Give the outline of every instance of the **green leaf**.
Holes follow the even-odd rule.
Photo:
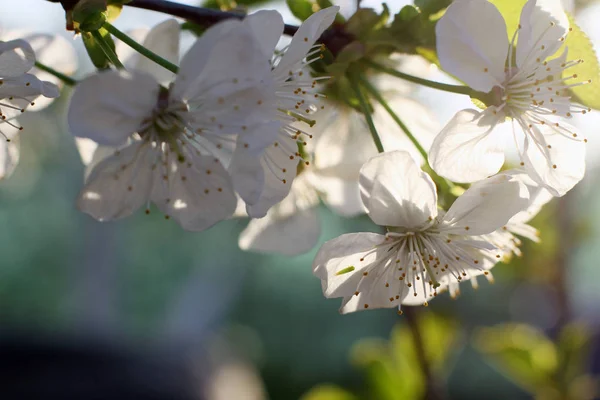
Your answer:
[[[109,67],[110,63],[104,52],[97,43],[93,37],[89,32],[83,32],[81,33],[84,45],[92,62],[96,68],[101,69],[105,69]],[[103,28],[99,29],[99,33],[103,36],[107,43],[114,49],[114,43],[110,34]]]
[[[330,7],[334,5],[330,0],[316,0],[318,5],[322,9]]]
[[[202,3],[202,7],[216,9],[220,9],[224,11],[238,9],[242,7],[254,6],[266,3],[272,0],[206,0]]]
[[[553,386],[554,376],[558,366],[558,354],[554,343],[540,331],[533,327],[521,324],[505,324],[489,328],[483,328],[478,331],[475,338],[475,345],[477,349],[488,357],[491,362],[495,365],[506,375],[523,388],[532,393],[541,391]]]
[[[373,9],[366,8],[358,10],[348,21],[345,28],[347,32],[361,39],[367,39],[372,32],[384,27],[386,25],[389,18],[389,9],[384,5],[384,11],[380,14],[376,13]]]
[[[563,373],[563,381],[568,382],[572,381],[586,373],[590,353],[589,353],[592,336],[590,329],[582,323],[572,323],[565,326],[560,333],[558,341],[558,347],[561,357],[561,370]]]
[[[411,5],[407,5],[400,10],[395,16],[388,30],[391,37],[394,38],[396,49],[401,52],[412,53],[416,53],[418,47],[433,49],[435,48],[435,22],[429,19],[429,15],[425,14],[418,8]]]
[[[527,0],[488,0],[496,6],[504,18],[506,23],[507,29],[507,37],[512,39],[512,37],[516,31],[518,27],[520,19],[520,15],[523,7],[526,4]]]
[[[300,400],[359,400],[353,394],[349,392],[342,388],[329,384],[323,384],[313,388],[308,392],[301,397]]]
[[[315,3],[309,0],[285,0],[291,12],[294,16],[302,21],[304,21],[313,14],[317,10],[318,12],[318,4],[316,8]]]
[[[449,0],[415,0],[414,2],[415,6],[419,8],[422,13],[426,16],[431,16],[429,15],[435,14],[446,8],[450,5],[451,1]]]
[[[414,368],[420,362],[415,358],[411,340],[401,344],[403,352],[398,348],[398,344],[394,339],[400,331],[404,331],[407,328],[395,327],[392,333],[392,339],[389,344],[379,339],[370,339],[362,340],[353,347],[351,357],[353,364],[362,368],[366,376],[366,381],[370,398],[382,400],[396,400],[419,399],[424,393],[424,378],[420,368]]]
[[[600,69],[597,56],[592,43],[585,33],[576,25],[573,17],[569,15],[569,19],[571,30],[568,34],[565,44],[568,48],[568,59],[573,60],[582,59],[584,62],[568,69],[563,72],[563,77],[577,75],[578,79],[572,82],[582,82],[591,80],[591,83],[571,88],[572,93],[576,96],[576,100],[589,107],[600,109]]]

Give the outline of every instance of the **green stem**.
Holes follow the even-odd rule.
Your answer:
[[[419,142],[409,129],[392,109],[379,92],[363,75],[359,76],[360,82],[374,98],[379,102],[407,136],[425,160],[428,160],[428,152],[423,148]],[[440,177],[432,170],[430,173],[438,184],[444,188],[444,190],[450,192],[455,185],[450,181],[444,178]]]
[[[163,67],[168,70],[176,74],[179,68],[174,64],[158,55],[145,47],[141,45],[124,33],[119,30],[108,22],[104,22],[103,26],[107,31],[120,40],[147,58]]]
[[[444,84],[445,83],[436,82],[410,75],[382,65],[369,60],[365,60],[364,63],[368,66],[374,69],[405,80],[428,87],[448,92],[466,95],[473,97],[479,98],[483,93],[474,90],[467,86]]]
[[[75,86],[78,82],[74,79],[56,70],[37,61],[36,60],[35,65],[38,69],[39,69],[48,73],[56,77],[62,81],[67,85],[71,86]]]
[[[415,137],[408,128],[391,108],[379,92],[363,75],[359,77],[362,86],[366,88],[369,93],[380,103],[402,130],[411,141],[426,161],[428,156],[426,151]]]
[[[382,143],[375,126],[372,117],[372,111],[368,103],[361,90],[359,83],[360,75],[349,72],[348,77],[350,84],[358,99],[363,113],[367,122],[370,131],[374,142],[377,149],[379,153],[383,153],[385,151],[383,147]]]
[[[92,31],[91,33],[98,45],[102,50],[113,65],[119,69],[124,69],[123,65],[114,51],[107,43],[102,35],[99,31]]]

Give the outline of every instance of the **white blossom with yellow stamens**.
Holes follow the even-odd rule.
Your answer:
[[[442,68],[462,80],[475,90],[488,93],[489,106],[482,112],[469,109],[460,111],[437,136],[430,150],[429,163],[437,173],[456,182],[473,182],[497,173],[504,163],[504,139],[497,127],[501,124],[512,124],[514,141],[517,146],[522,165],[532,179],[549,190],[555,196],[562,196],[583,178],[585,171],[585,138],[572,126],[564,121],[575,113],[586,113],[589,109],[571,103],[569,88],[589,82],[585,76],[581,82],[576,74],[564,75],[564,71],[584,60],[567,60],[567,48],[559,54],[569,29],[569,21],[558,0],[528,0],[522,11],[519,26],[509,43],[505,21],[495,6],[485,0],[457,0],[452,3],[436,26],[438,55]]]
[[[385,235],[374,233],[356,233],[346,234],[325,243],[316,256],[313,265],[313,273],[321,279],[324,295],[329,298],[344,297],[340,312],[345,313],[366,309],[396,307],[400,310],[401,305],[425,304],[449,285],[486,273],[483,264],[487,252],[495,247],[480,237],[505,225],[511,217],[525,208],[529,202],[526,186],[506,173],[475,183],[455,201],[446,213],[438,213],[436,188],[429,175],[423,172],[407,152],[397,151],[378,155],[364,165],[360,174],[361,197],[371,219],[388,231]]]

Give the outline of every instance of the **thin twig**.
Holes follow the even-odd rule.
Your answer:
[[[161,12],[185,19],[203,26],[212,25],[224,20],[233,18],[238,19],[243,19],[245,14],[221,11],[217,10],[192,6],[165,0],[134,0],[124,4],[127,6]],[[292,36],[298,30],[298,26],[288,25],[286,24],[284,28],[284,34]]]

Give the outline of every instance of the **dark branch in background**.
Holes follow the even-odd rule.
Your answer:
[[[196,7],[182,4],[166,0],[134,0],[124,4],[127,6],[160,12],[182,18],[205,27],[230,18],[242,19],[247,15],[239,13],[226,12],[212,9]],[[318,42],[323,43],[331,53],[335,56],[348,44],[355,39],[345,31],[343,25],[334,23],[330,28],[325,31]],[[297,26],[285,24],[283,34],[293,36],[299,28]]]
[[[210,26],[227,19],[243,19],[246,15],[242,13],[226,12],[213,9],[192,6],[166,0],[133,0],[123,5],[127,6],[159,12],[181,18],[204,27]],[[330,28],[325,31],[318,42],[323,43],[334,57],[347,45],[356,39],[353,36],[346,32],[343,24],[338,24],[334,23]],[[46,0],[51,2],[60,3],[66,11],[70,10],[81,0]],[[285,24],[283,34],[293,36],[297,31],[299,27],[293,25]]]
[[[75,6],[80,0],[46,0],[48,1],[57,3],[61,3],[61,6],[62,4],[64,10],[67,11],[72,10]]]
[[[239,19],[243,19],[246,14],[228,12],[192,6],[187,5],[165,0],[134,0],[125,4],[127,6],[155,11],[179,17],[203,26],[212,25],[224,20],[232,18]],[[289,35],[293,35],[299,27],[286,24],[284,28],[284,34]]]
[[[407,324],[411,332],[416,355],[422,370],[425,382],[425,394],[423,398],[426,400],[443,400],[447,398],[438,380],[432,373],[429,360],[426,354],[422,336],[421,335],[418,318],[418,313],[422,311],[417,307],[403,307],[404,317]]]

